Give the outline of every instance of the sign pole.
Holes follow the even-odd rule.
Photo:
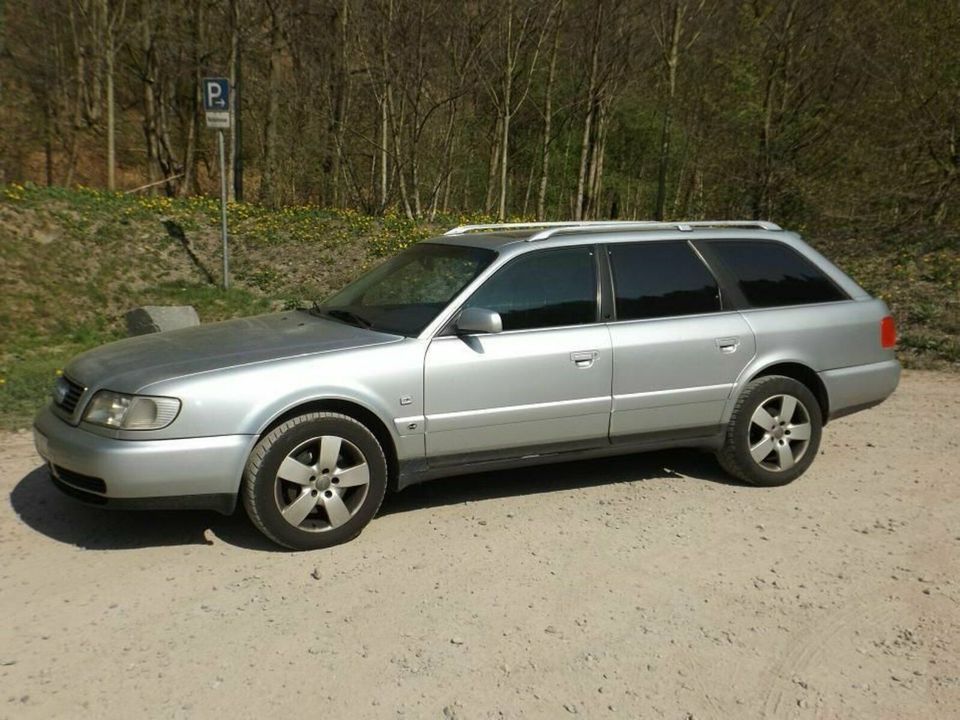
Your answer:
[[[227,217],[227,180],[225,168],[225,150],[224,133],[222,129],[218,130],[219,162],[221,193],[221,224],[222,246],[223,286],[225,290],[229,288],[229,267],[228,244]]]
[[[227,217],[227,185],[224,130],[231,127],[231,117],[229,101],[230,87],[228,79],[223,77],[206,77],[202,79],[202,95],[207,127],[217,130],[220,180],[220,197],[223,275],[223,290],[229,289],[229,259]]]

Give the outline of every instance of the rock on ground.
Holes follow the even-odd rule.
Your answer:
[[[165,331],[200,325],[200,321],[196,310],[191,306],[142,306],[129,311],[125,316],[128,336],[133,336]]]

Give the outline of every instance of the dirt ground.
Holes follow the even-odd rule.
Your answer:
[[[50,487],[27,434],[0,435],[0,618],[0,718],[258,717],[405,718],[946,718],[960,715],[960,376],[913,372],[884,406],[828,425],[820,456],[808,474],[785,489],[756,489],[730,483],[706,454],[674,451],[434,482],[388,498],[379,516],[356,541],[331,550],[302,554],[278,552],[258,536],[241,513],[229,518],[207,513],[107,513],[78,504]]]

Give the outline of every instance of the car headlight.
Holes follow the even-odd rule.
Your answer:
[[[130,430],[155,430],[168,426],[176,417],[182,404],[176,398],[129,395],[102,390],[95,394],[85,411],[83,421],[111,428]]]

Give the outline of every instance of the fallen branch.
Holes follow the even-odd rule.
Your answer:
[[[176,175],[153,182],[130,190],[124,191],[124,194],[129,194],[137,192],[183,177],[185,173],[181,173]]]

